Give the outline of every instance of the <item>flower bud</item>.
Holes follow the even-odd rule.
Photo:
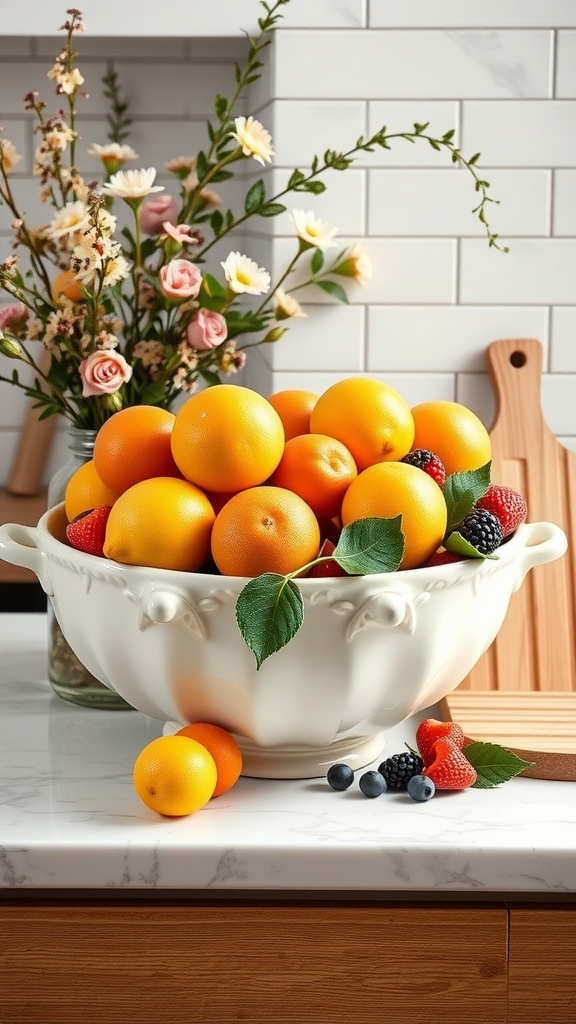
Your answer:
[[[7,336],[0,330],[0,353],[1,353],[9,358],[19,359],[23,361],[27,361],[21,345],[15,338]]]
[[[263,339],[263,343],[274,343],[280,340],[286,332],[287,332],[288,328],[280,327],[275,327],[269,331]]]
[[[113,394],[107,395],[103,398],[103,406],[109,411],[113,413],[122,409],[123,403],[121,395],[117,392]]]

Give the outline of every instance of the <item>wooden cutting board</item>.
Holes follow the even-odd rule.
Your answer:
[[[541,344],[535,339],[507,339],[490,344],[487,354],[488,371],[496,396],[496,415],[491,432],[492,450],[492,481],[513,487],[526,496],[530,521],[551,521],[564,528],[569,544],[566,556],[530,571],[518,593],[513,595],[504,625],[493,644],[454,694],[445,700],[443,715],[459,722],[471,738],[493,741],[529,754],[538,762],[530,774],[542,778],[576,779],[576,455],[558,442],[543,418],[540,399],[543,352]]]

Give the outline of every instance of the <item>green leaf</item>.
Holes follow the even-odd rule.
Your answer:
[[[312,257],[311,264],[311,270],[314,275],[318,274],[322,270],[324,263],[324,254],[320,249],[316,249]]]
[[[203,151],[199,151],[197,155],[196,162],[196,171],[198,178],[200,182],[205,178],[208,172],[209,168],[209,164],[206,155]]]
[[[307,181],[295,187],[294,191],[303,191],[318,195],[326,191],[326,185],[320,181]]]
[[[225,96],[217,94],[214,101],[215,111],[217,116],[221,121],[225,117],[227,110],[228,106],[228,102]]]
[[[224,288],[218,280],[212,275],[207,273],[203,276],[202,285],[202,289],[208,296],[215,297],[223,297],[226,293]]]
[[[487,789],[492,788],[513,778],[518,775],[525,769],[533,766],[534,762],[528,762],[519,757],[511,751],[495,743],[477,741],[466,745],[463,752],[467,759],[477,771],[477,778],[472,788]]]
[[[476,470],[455,473],[448,476],[442,488],[447,507],[448,514],[446,535],[450,534],[468,514],[472,509],[474,505],[486,492],[490,484],[491,462]]]
[[[287,186],[287,190],[292,190],[305,179],[305,175],[299,169],[295,169],[292,173],[289,179]]]
[[[337,545],[331,557],[351,575],[361,575],[395,571],[401,562],[404,551],[404,536],[401,529],[401,515],[393,518],[368,517],[349,524],[342,529]]]
[[[215,210],[210,217],[210,224],[213,232],[215,236],[219,235],[223,227],[224,219],[222,212],[219,210]]]
[[[286,211],[286,206],[279,203],[267,203],[256,211],[260,216],[267,217],[271,217],[276,216]]]
[[[265,202],[266,194],[265,186],[263,180],[260,179],[254,183],[247,193],[245,201],[245,212],[249,214],[254,212]]]
[[[199,372],[202,377],[206,383],[210,386],[214,386],[219,385],[222,383],[218,374],[210,370],[199,367]]]
[[[314,282],[316,285],[333,298],[345,304],[348,304],[348,298],[344,289],[337,283],[332,281],[324,280]]]
[[[486,559],[497,560],[498,556],[494,554],[488,555],[482,553],[476,548],[456,530],[446,537],[443,542],[445,549],[468,558]]]
[[[254,653],[258,670],[269,656],[282,648],[296,635],[302,624],[304,616],[304,608],[302,596],[296,584],[282,576],[274,573],[266,573],[248,582],[239,595],[236,604],[236,616],[240,631],[247,645]]]

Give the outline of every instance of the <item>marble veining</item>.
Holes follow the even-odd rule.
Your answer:
[[[212,890],[312,891],[481,892],[569,893],[576,891],[576,784],[519,779],[491,791],[470,790],[460,794],[438,794],[429,804],[416,804],[404,793],[389,793],[374,801],[363,797],[356,785],[344,793],[333,792],[322,779],[294,780],[241,779],[235,788],[187,819],[162,819],[141,804],[132,787],[131,770],[138,752],[162,731],[162,724],[137,712],[106,712],[74,708],[53,695],[46,680],[46,623],[44,615],[0,615],[0,888]],[[388,733],[387,754],[403,748],[405,742],[413,744],[417,721],[437,712],[433,707]]]

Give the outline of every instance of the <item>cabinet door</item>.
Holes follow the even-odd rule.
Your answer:
[[[294,1024],[394,1024],[499,1024],[506,1020],[507,911],[503,908],[424,905],[264,902],[129,903],[120,901],[80,905],[50,902],[40,905],[13,901],[0,906],[1,1024],[99,1024],[118,1021],[122,1024]]]
[[[509,987],[509,1011],[508,1024],[566,1024],[576,1019],[576,905],[556,906],[510,907]]]

